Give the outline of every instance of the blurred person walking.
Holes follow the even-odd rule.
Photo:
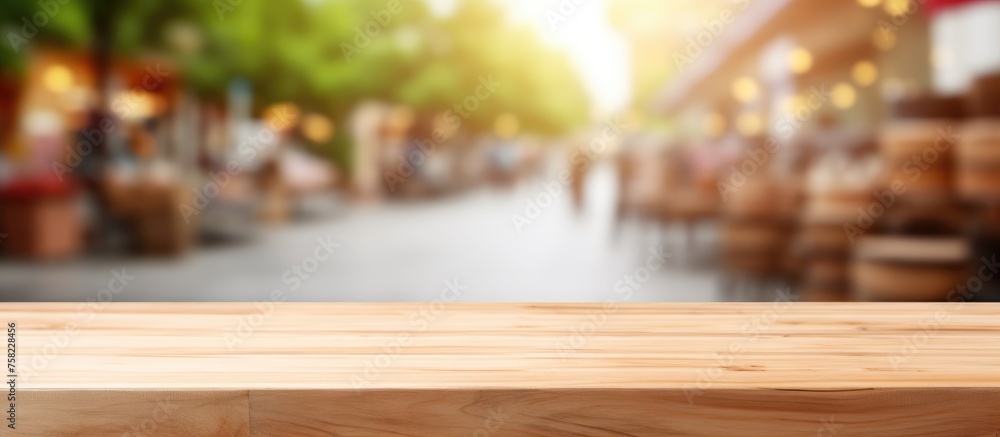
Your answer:
[[[570,166],[570,186],[572,194],[574,207],[577,211],[582,211],[584,199],[583,193],[584,189],[584,182],[592,164],[592,157],[588,152],[585,145],[579,145],[574,147],[570,154],[569,164]]]

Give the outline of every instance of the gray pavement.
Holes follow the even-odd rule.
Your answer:
[[[447,296],[457,295],[457,301],[493,302],[642,301],[718,301],[718,273],[685,267],[678,245],[669,244],[663,248],[673,252],[671,263],[657,270],[654,255],[661,233],[632,221],[616,229],[614,221],[614,173],[606,166],[598,166],[589,178],[585,210],[575,212],[566,186],[548,204],[542,179],[509,190],[488,188],[434,201],[392,203],[360,208],[345,208],[329,218],[262,230],[255,240],[233,245],[200,248],[178,260],[110,258],[89,258],[49,264],[0,261],[0,298],[4,301],[80,301],[111,298],[115,301],[266,301],[275,289],[288,301],[427,301],[440,298],[451,283]],[[515,213],[531,221],[518,231],[511,216]],[[538,206],[538,211],[528,208],[531,202]]]

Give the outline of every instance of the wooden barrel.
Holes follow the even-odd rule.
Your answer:
[[[917,98],[897,102],[893,107],[894,120],[883,129],[880,142],[880,152],[886,163],[886,177],[883,183],[883,190],[892,194],[893,204],[884,206],[885,214],[877,221],[881,231],[894,234],[925,235],[955,235],[961,232],[964,220],[963,210],[954,193],[955,157],[957,153],[960,121],[966,114],[965,102],[958,98],[930,96],[922,96]]]
[[[905,197],[918,197],[928,195],[943,195],[952,191],[955,136],[949,132],[956,132],[957,121],[965,115],[964,103],[961,99],[932,96],[922,96],[918,98],[903,100],[894,104],[892,110],[893,120],[884,127],[881,133],[879,149],[886,165],[886,177],[883,188],[889,189],[895,184],[905,186]]]
[[[864,301],[943,301],[952,289],[966,280],[970,250],[967,241],[961,238],[884,237],[886,236],[861,238],[855,249],[850,269],[854,299]]]
[[[914,197],[887,208],[885,213],[878,222],[879,229],[889,234],[951,236],[961,234],[965,226],[966,218],[966,209],[958,199],[950,195],[928,195],[920,197]]]
[[[982,203],[1000,200],[1000,118],[983,118],[966,122],[963,127],[961,137],[956,148],[956,188],[959,195],[964,199],[978,203]]]
[[[950,120],[913,120],[893,122],[886,126],[882,133],[880,151],[886,165],[886,178],[883,184],[883,189],[891,189],[892,185],[901,183],[906,191],[905,196],[910,197],[926,195],[937,195],[950,192],[952,188],[953,168],[953,146],[942,139],[942,132],[955,125]]]
[[[1000,73],[977,78],[973,83],[967,97],[970,119],[963,126],[956,150],[956,192],[968,205],[968,236],[971,242],[973,255],[969,267],[975,271],[985,262],[991,262],[1000,251],[1000,131]],[[1000,301],[1000,274],[990,277],[979,277],[983,282],[983,289],[975,295],[975,300]]]

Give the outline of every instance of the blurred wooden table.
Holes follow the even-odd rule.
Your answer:
[[[779,299],[772,303],[726,304],[458,304],[429,303],[371,304],[195,304],[169,303],[1,304],[0,321],[16,323],[16,434],[28,436],[176,435],[181,436],[519,436],[523,435],[648,436],[979,436],[1000,433],[1000,304],[792,304]]]

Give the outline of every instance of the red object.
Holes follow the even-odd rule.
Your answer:
[[[927,0],[925,8],[928,13],[932,16],[939,13],[972,3],[988,1],[998,1],[996,0]]]
[[[68,181],[60,181],[54,178],[33,178],[31,179],[19,179],[12,181],[0,188],[0,199],[7,201],[18,201],[33,200],[43,198],[55,198],[72,197],[78,193],[79,189],[78,184]]]

